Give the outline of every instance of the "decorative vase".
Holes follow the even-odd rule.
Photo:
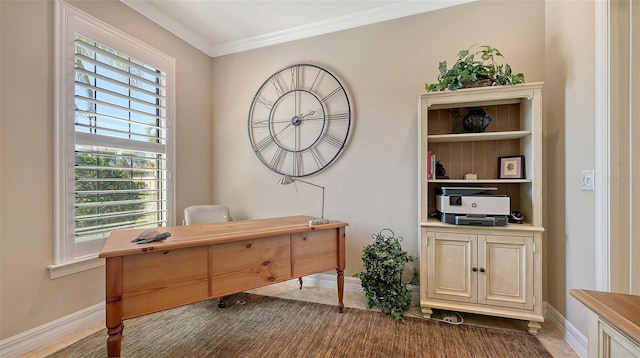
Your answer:
[[[482,108],[477,107],[473,107],[468,109],[468,113],[463,119],[463,125],[466,131],[470,132],[479,133],[484,132],[491,122],[491,119]]]

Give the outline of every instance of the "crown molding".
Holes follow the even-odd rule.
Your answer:
[[[168,14],[161,11],[154,6],[147,0],[121,0],[119,1],[136,11],[180,38],[203,52],[209,54],[211,46],[208,40],[198,35],[182,24],[174,19]]]
[[[167,14],[160,11],[147,0],[120,0],[120,1],[213,58],[216,57],[284,43],[371,24],[437,10],[477,1],[479,0],[446,0],[407,1],[371,9],[352,14],[315,22],[300,26],[234,41],[217,44],[213,44],[195,33],[182,24],[174,20]]]

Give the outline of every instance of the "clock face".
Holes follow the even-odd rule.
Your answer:
[[[307,64],[296,64],[283,69],[270,76],[258,90],[251,104],[248,121],[249,138],[254,152],[264,165],[276,173],[293,177],[302,177],[317,173],[332,163],[338,156],[346,144],[351,124],[351,111],[349,99],[345,89],[337,78],[327,70],[315,65]]]

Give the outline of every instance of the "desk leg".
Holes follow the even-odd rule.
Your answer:
[[[121,322],[119,325],[113,328],[109,328],[109,326],[107,326],[108,329],[107,348],[108,357],[120,357],[121,351],[121,347],[122,333],[124,326]]]
[[[338,304],[339,312],[342,313],[344,312],[344,305],[343,301],[344,289],[344,270],[346,265],[345,244],[345,227],[338,228],[338,263],[337,274],[338,296]]]
[[[115,257],[113,258],[107,258],[106,263],[106,326],[108,331],[107,346],[108,357],[120,357],[121,353],[121,348],[122,332],[124,328],[122,320],[122,257]]]
[[[344,296],[344,274],[343,270],[337,269],[337,274],[338,296],[338,308],[340,313],[343,313],[344,311],[343,294]]]

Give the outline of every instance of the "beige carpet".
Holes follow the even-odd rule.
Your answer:
[[[122,349],[122,357],[317,357],[385,357],[552,357],[536,338],[525,332],[461,325],[452,325],[416,318],[408,318],[408,324],[403,324],[375,310],[364,310],[345,308],[345,313],[340,314],[335,306],[242,293],[226,298],[227,307],[219,310],[216,300],[207,301],[125,321]],[[48,357],[54,358],[87,357],[106,357],[106,328],[73,344]]]

